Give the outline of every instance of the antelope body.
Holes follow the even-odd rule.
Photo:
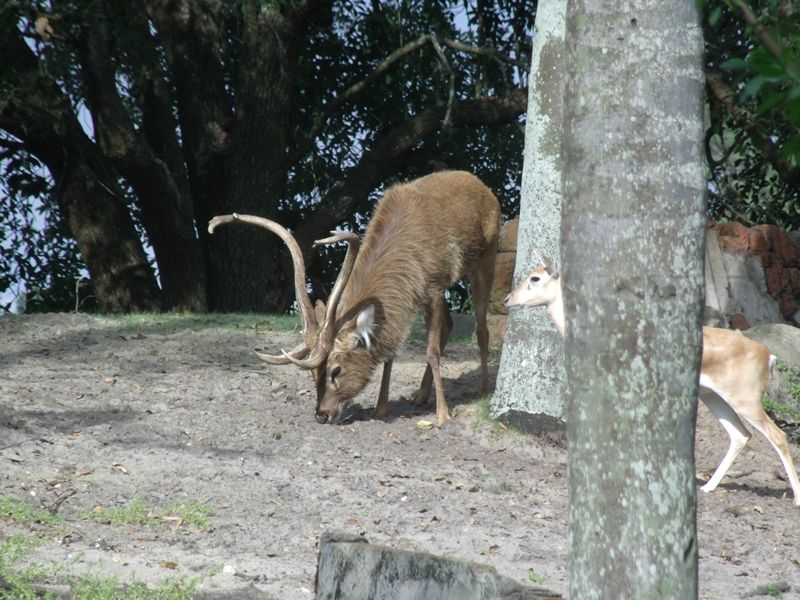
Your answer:
[[[317,392],[316,419],[321,423],[337,421],[345,402],[359,393],[367,384],[378,365],[383,363],[383,374],[375,415],[384,416],[388,410],[388,390],[393,356],[409,332],[412,317],[419,309],[425,310],[428,333],[427,367],[414,401],[424,404],[430,396],[431,384],[435,385],[437,424],[442,425],[449,417],[440,374],[440,357],[453,326],[446,306],[444,291],[462,278],[469,278],[476,317],[476,331],[481,357],[481,394],[488,394],[488,333],[486,318],[500,226],[500,205],[491,191],[473,175],[460,171],[444,171],[389,188],[376,209],[362,242],[355,234],[339,232],[315,245],[345,240],[350,246],[327,306],[319,302],[315,312],[305,289],[305,269],[299,248],[290,233],[276,223],[262,218],[236,214],[216,217],[209,224],[210,233],[217,225],[238,220],[265,227],[280,236],[290,249],[295,267],[295,290],[304,325],[304,343],[282,356],[259,354],[260,358],[272,364],[295,364],[312,372]]]
[[[711,492],[716,488],[751,436],[741,420],[746,421],[767,439],[776,451],[788,476],[794,496],[794,505],[800,505],[800,484],[784,433],[770,418],[763,409],[762,401],[775,359],[766,346],[733,331],[710,327],[702,327],[703,344],[699,382],[701,389],[700,398],[729,435],[730,445],[720,464],[706,484],[700,488],[705,492]],[[506,297],[505,302],[509,308],[528,306],[546,306],[551,319],[563,336],[565,331],[561,282],[558,273],[547,259],[542,258],[544,265],[533,270],[528,277]]]

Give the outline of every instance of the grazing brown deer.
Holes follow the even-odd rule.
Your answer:
[[[335,232],[332,237],[316,241],[315,245],[346,241],[349,248],[326,307],[322,302],[313,310],[306,288],[306,277],[302,254],[293,236],[279,224],[259,217],[235,214],[215,217],[209,223],[210,234],[220,224],[238,221],[259,225],[280,236],[289,249],[294,263],[296,296],[302,318],[304,342],[290,352],[282,352],[281,356],[257,353],[263,361],[273,364],[293,364],[311,371],[317,390],[316,420],[321,423],[338,421],[344,402],[355,396],[366,386],[378,364],[383,363],[383,374],[375,413],[379,418],[388,412],[388,391],[393,357],[409,331],[413,314],[423,308],[428,332],[427,356],[428,364],[414,402],[421,404],[428,402],[432,382],[435,387],[437,425],[442,426],[449,418],[440,372],[440,357],[453,327],[444,296],[445,290],[463,277],[469,278],[476,319],[476,332],[481,358],[481,394],[488,394],[488,333],[486,315],[493,277],[500,223],[500,205],[491,191],[475,176],[461,171],[438,172],[388,189],[376,210],[361,243],[354,233]]]
[[[800,484],[784,432],[771,420],[764,410],[762,400],[775,360],[767,347],[734,331],[704,326],[702,330],[703,343],[699,381],[701,388],[700,398],[729,435],[730,445],[723,459],[707,483],[700,488],[703,492],[711,492],[716,488],[751,436],[741,420],[747,422],[767,439],[776,451],[786,471],[794,496],[794,505],[800,505]],[[529,306],[547,306],[549,316],[562,335],[564,335],[564,318],[561,282],[559,274],[548,259],[541,257],[542,266],[535,268],[526,279],[506,297],[505,304],[510,308]]]

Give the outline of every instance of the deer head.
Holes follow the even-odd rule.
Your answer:
[[[538,306],[551,304],[556,299],[556,293],[560,291],[559,273],[553,264],[552,260],[541,255],[537,250],[536,254],[540,261],[541,265],[533,269],[524,281],[509,293],[505,299],[505,305],[511,308],[525,306]]]
[[[306,287],[306,271],[302,253],[293,235],[280,224],[265,218],[234,213],[215,217],[209,222],[208,230],[211,234],[217,226],[238,221],[262,227],[278,235],[288,248],[293,262],[295,292],[303,326],[303,342],[289,352],[283,351],[280,356],[255,351],[258,357],[269,364],[278,365],[293,364],[312,373],[317,393],[316,420],[321,423],[334,422],[339,418],[344,401],[354,396],[365,387],[378,361],[370,352],[375,330],[376,307],[373,303],[359,306],[336,319],[339,304],[360,247],[359,237],[353,232],[333,232],[331,237],[315,241],[314,246],[325,245],[344,241],[348,243],[347,254],[327,304],[320,302],[313,308]]]

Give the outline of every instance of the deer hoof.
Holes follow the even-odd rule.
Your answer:
[[[422,391],[424,390],[419,390],[414,393],[411,400],[413,404],[419,406],[423,406],[427,404],[430,398],[430,390]]]

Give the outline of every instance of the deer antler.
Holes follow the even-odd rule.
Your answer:
[[[254,350],[254,352],[259,359],[269,364],[278,365],[283,365],[290,364],[293,358],[299,360],[305,358],[311,352],[305,342],[302,342],[290,352],[285,354],[292,358],[289,358],[283,355],[277,356]]]
[[[294,268],[294,281],[296,298],[300,309],[303,326],[303,336],[305,343],[305,348],[300,346],[296,348],[289,354],[284,353],[284,356],[277,356],[256,352],[260,359],[272,364],[287,364],[286,356],[299,358],[318,345],[319,333],[319,326],[306,287],[306,272],[301,250],[292,234],[280,224],[265,218],[255,216],[234,214],[217,216],[209,221],[208,230],[211,235],[217,226],[238,221],[259,226],[277,234],[286,245],[291,255]]]
[[[352,271],[360,246],[360,239],[358,235],[352,232],[344,232],[332,231],[332,236],[314,242],[314,246],[326,245],[343,241],[349,243],[345,259],[329,298],[322,330],[317,344],[309,357],[305,359],[295,356],[290,353],[283,353],[283,358],[304,369],[313,369],[319,367],[326,359],[333,346],[336,333],[335,327],[336,315],[340,299]]]

